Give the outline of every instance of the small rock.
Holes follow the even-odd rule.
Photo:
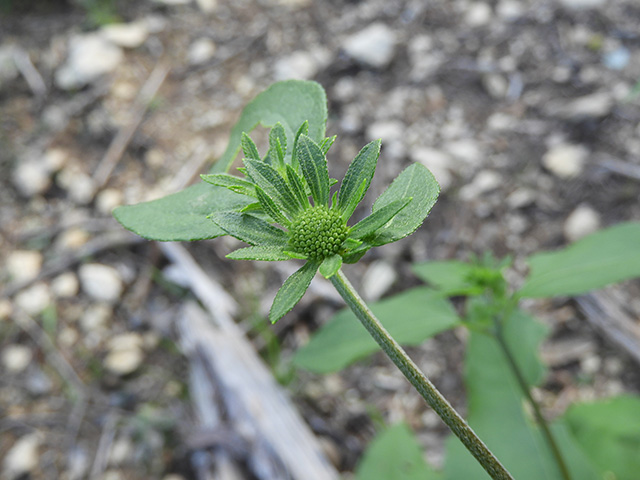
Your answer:
[[[26,377],[25,386],[31,395],[36,396],[41,396],[49,394],[53,388],[53,381],[37,366],[30,368],[27,376]]]
[[[459,195],[462,200],[468,201],[473,200],[479,197],[483,194],[494,190],[502,184],[503,180],[500,174],[492,170],[481,170],[475,177],[471,183],[466,185],[460,189]]]
[[[79,272],[79,276],[82,288],[88,295],[97,300],[110,303],[114,303],[119,299],[123,289],[123,283],[119,273],[115,268],[105,265],[93,263],[95,264],[85,264],[80,267]]]
[[[98,333],[105,331],[113,314],[111,307],[105,304],[98,304],[88,307],[80,319],[80,326],[85,333]]]
[[[509,208],[514,210],[528,206],[534,203],[536,199],[536,195],[535,191],[527,188],[519,188],[511,193],[507,198],[506,202]]]
[[[144,359],[144,354],[142,348],[143,342],[143,338],[139,335],[135,333],[126,333],[111,338],[108,344],[109,351],[104,361],[105,367],[113,373],[122,376],[132,373],[139,368]]]
[[[56,242],[56,248],[64,250],[75,250],[81,247],[87,243],[91,238],[90,234],[86,231],[80,228],[72,228],[62,233],[58,238]]]
[[[413,150],[410,154],[412,161],[420,163],[429,169],[439,183],[442,192],[448,191],[453,181],[453,178],[451,173],[452,159],[447,153],[426,147]]]
[[[478,164],[481,158],[482,153],[478,144],[475,140],[469,139],[463,139],[455,141],[449,143],[445,146],[445,150],[455,159],[470,165]]]
[[[188,62],[192,65],[200,65],[205,63],[214,56],[217,48],[215,43],[210,38],[201,38],[194,41],[189,48],[187,55]]]
[[[596,8],[602,6],[606,4],[606,0],[560,0],[560,3],[565,7],[569,9],[576,10],[582,10]]]
[[[218,5],[218,1],[216,0],[196,0],[196,2],[199,7],[203,12],[208,13],[212,13],[216,9]]]
[[[297,51],[286,57],[282,58],[275,63],[274,70],[274,75],[277,80],[295,79],[302,80],[308,80],[313,78],[318,72],[318,64],[314,56],[307,52],[301,51]]]
[[[4,347],[2,351],[2,363],[6,371],[11,374],[16,374],[25,370],[32,360],[32,353],[31,349],[23,345],[16,344],[12,344]]]
[[[61,298],[67,298],[74,297],[77,295],[79,288],[79,283],[76,275],[72,272],[67,272],[60,275],[53,280],[51,284],[51,290],[54,296]]]
[[[369,266],[364,274],[362,286],[364,295],[367,300],[372,301],[378,300],[381,296],[385,294],[397,279],[397,274],[394,268],[386,262],[382,261],[376,261]]]
[[[625,47],[622,46],[612,51],[606,53],[603,57],[603,64],[608,68],[614,70],[622,70],[628,65],[631,58],[631,52]]]
[[[6,455],[3,464],[4,468],[3,475],[12,480],[23,476],[29,473],[37,467],[38,463],[38,450],[41,442],[40,435],[36,433],[32,433],[24,436],[17,440]]]
[[[367,129],[367,137],[369,140],[380,139],[384,142],[382,143],[396,141],[402,139],[403,134],[406,130],[406,126],[400,121],[390,120],[392,121],[381,121],[371,124]]]
[[[43,283],[37,283],[26,289],[20,292],[15,298],[15,304],[29,315],[39,315],[51,302],[51,297],[47,285]]]
[[[110,42],[121,47],[128,48],[136,48],[142,45],[148,37],[149,33],[147,26],[144,22],[131,22],[133,23],[111,24],[103,26],[100,30],[100,35]]]
[[[496,7],[496,12],[498,16],[508,21],[512,21],[516,20],[524,14],[524,8],[522,4],[519,0],[501,0]]]
[[[564,235],[570,242],[574,242],[586,236],[599,230],[601,222],[599,213],[589,206],[587,205],[580,205],[569,215],[564,224]]]
[[[554,146],[546,152],[542,159],[543,166],[558,177],[565,179],[574,178],[580,175],[583,170],[585,162],[590,152],[584,146],[571,144],[559,144]]]
[[[395,33],[383,23],[376,23],[348,37],[344,41],[344,49],[347,54],[355,60],[361,63],[377,68],[382,68],[388,65],[391,61],[394,55],[396,39]]]
[[[10,253],[6,261],[7,270],[13,282],[23,282],[35,279],[40,272],[42,265],[43,258],[40,252],[33,250],[16,250]]]
[[[491,7],[487,3],[483,2],[472,2],[467,8],[465,16],[465,21],[469,26],[473,27],[477,27],[487,25],[491,21],[493,14]]]
[[[13,173],[13,182],[20,193],[26,197],[32,197],[36,195],[44,193],[49,187],[51,183],[51,179],[50,172],[45,163],[34,160],[26,160],[19,163]]]
[[[109,465],[114,466],[119,466],[124,464],[129,458],[132,453],[135,449],[135,446],[132,442],[128,437],[120,438],[113,442],[109,454]]]
[[[8,299],[3,299],[5,300],[0,300],[0,321],[3,321],[8,319],[11,315],[13,311],[13,309],[11,303]]]
[[[485,89],[490,96],[495,99],[502,99],[506,96],[509,86],[507,79],[503,75],[496,73],[490,73],[483,75],[482,80],[483,85]]]
[[[67,60],[55,73],[55,82],[58,87],[65,90],[80,88],[94,81],[103,75],[109,73],[115,69],[123,59],[123,54],[121,49],[98,34],[79,35],[72,37],[69,42],[69,52]]]
[[[63,149],[57,148],[51,148],[45,152],[44,157],[44,162],[49,172],[55,172],[61,170],[67,163],[69,159],[69,153]]]
[[[59,186],[66,190],[71,200],[80,205],[84,205],[90,202],[93,198],[96,188],[93,180],[89,175],[79,170],[73,165],[62,170],[57,177],[56,181]]]
[[[105,189],[98,194],[96,198],[96,206],[99,211],[104,214],[110,215],[115,208],[123,204],[123,195],[120,189]]]
[[[79,333],[74,329],[70,327],[64,327],[58,335],[57,341],[59,346],[63,348],[69,348],[73,346],[77,342],[79,338]]]
[[[587,118],[600,118],[610,114],[615,104],[615,101],[611,91],[604,91],[580,97],[569,102],[559,105],[551,105],[548,110],[553,115],[557,115],[566,119],[577,121]]]

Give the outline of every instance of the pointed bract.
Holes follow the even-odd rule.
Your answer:
[[[246,214],[235,212],[214,212],[210,217],[219,227],[230,235],[251,245],[256,245],[282,247],[287,244],[288,238],[285,232],[256,217]]]
[[[360,201],[364,198],[374,174],[379,156],[381,144],[381,140],[375,140],[364,146],[351,163],[347,171],[340,187],[338,199],[338,207],[346,220],[350,218]]]
[[[287,279],[279,290],[270,309],[269,318],[272,323],[276,322],[292,309],[300,300],[308,288],[318,269],[318,264],[314,262],[309,261]]]
[[[328,206],[329,194],[329,178],[326,159],[323,152],[315,142],[305,135],[301,135],[298,142],[297,155],[304,177],[309,187],[316,206]]]

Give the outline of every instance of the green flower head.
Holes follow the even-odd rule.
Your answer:
[[[367,144],[352,161],[339,188],[331,196],[331,188],[337,181],[329,178],[326,155],[335,138],[326,138],[318,144],[308,136],[308,123],[304,122],[295,134],[292,148],[288,149],[285,128],[278,122],[269,133],[269,151],[262,159],[255,144],[248,135],[243,134],[241,144],[244,156],[243,178],[227,174],[202,175],[204,181],[252,198],[252,202],[239,211],[214,212],[210,218],[226,233],[247,243],[250,247],[240,248],[227,256],[232,259],[274,261],[293,259],[307,260],[305,265],[287,279],[275,298],[270,314],[270,321],[275,322],[291,310],[304,294],[317,271],[328,279],[335,275],[343,263],[355,263],[371,248],[404,238],[418,228],[437,199],[439,188],[431,173],[418,163],[408,167],[374,203],[371,215],[350,226],[349,221],[368,189],[376,167],[381,145],[380,139]]]

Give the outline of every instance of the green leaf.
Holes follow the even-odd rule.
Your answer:
[[[286,165],[286,172],[287,180],[292,191],[299,203],[303,208],[307,208],[309,205],[309,201],[303,181],[295,170],[291,165]]]
[[[288,80],[273,84],[267,89],[261,93],[245,107],[238,122],[233,126],[228,146],[220,160],[213,167],[213,172],[224,172],[229,169],[240,148],[242,133],[249,132],[259,124],[268,127],[274,126],[277,122],[281,123],[285,131],[287,138],[293,138],[294,132],[303,122],[308,121],[308,136],[319,142],[325,138],[325,129],[327,118],[327,106],[326,95],[323,88],[317,82],[294,80]]]
[[[631,278],[640,276],[640,223],[631,222],[620,224],[593,234],[559,251],[535,254],[527,260],[532,271],[519,293],[520,297],[538,298],[580,294]]]
[[[561,480],[560,472],[542,435],[525,413],[522,393],[496,340],[485,333],[471,330],[466,353],[464,378],[468,401],[468,423],[517,480]],[[538,358],[537,351],[547,332],[547,328],[522,311],[516,311],[504,326],[504,335],[527,384],[533,386],[539,383],[544,376],[545,370]],[[447,451],[445,467],[445,478],[452,480],[467,479],[488,479],[489,477],[456,437],[451,436],[446,443]],[[595,480],[594,473],[585,457],[560,425],[556,425],[553,432],[574,479]]]
[[[264,211],[268,215],[277,223],[279,223],[284,226],[289,226],[290,222],[281,212],[274,202],[260,187],[256,186],[255,189],[258,199]]]
[[[203,182],[176,193],[157,200],[116,208],[113,213],[114,217],[127,229],[147,239],[161,241],[188,241],[215,238],[226,233],[206,217],[213,212],[217,211],[240,210],[252,201],[246,196],[237,194],[225,188],[213,186]]]
[[[244,157],[254,160],[261,160],[259,152],[256,145],[246,132],[243,132],[241,138],[241,146],[243,153]]]
[[[309,260],[306,264],[290,276],[284,283],[276,295],[269,314],[269,318],[272,323],[276,322],[291,310],[300,300],[308,288],[318,269],[318,264]]]
[[[323,205],[328,207],[329,193],[329,179],[326,159],[321,149],[312,139],[305,135],[301,135],[298,142],[298,148],[297,157],[301,167],[302,172],[309,187],[316,206]]]
[[[443,477],[436,472],[425,462],[420,444],[417,441],[413,433],[406,424],[399,424],[387,428],[376,436],[367,449],[356,470],[356,480],[438,480]]]
[[[631,396],[621,396],[591,403],[573,404],[564,415],[564,419],[572,435],[601,473],[601,478],[621,480],[637,480],[640,472],[640,398]]]
[[[458,325],[459,319],[450,303],[438,293],[425,287],[417,287],[371,305],[372,310],[392,336],[401,344],[410,346],[421,344],[425,339]],[[317,331],[307,345],[298,350],[294,358],[294,363],[298,366],[317,373],[327,373],[339,370],[364,357],[379,350],[378,346],[350,310],[346,309],[341,311],[328,323]]]
[[[283,247],[287,244],[288,238],[286,233],[262,220],[253,216],[236,212],[216,212],[211,215],[211,219],[222,229],[230,235],[251,245]]]
[[[245,158],[244,162],[248,174],[251,178],[275,203],[289,219],[293,219],[302,207],[296,197],[287,183],[276,169],[270,165],[261,161],[256,161]]]
[[[246,260],[269,261],[278,261],[291,260],[290,256],[286,254],[282,248],[274,247],[253,246],[238,249],[227,255],[226,258],[237,260]]]
[[[213,185],[224,187],[236,193],[254,197],[256,196],[254,184],[248,181],[238,177],[224,173],[220,174],[215,174],[201,175],[202,180]]]
[[[388,222],[397,214],[410,203],[412,199],[408,198],[409,199],[398,200],[393,202],[374,212],[370,215],[359,222],[350,229],[349,237],[355,239],[360,239],[372,234]]]
[[[319,268],[320,273],[326,278],[328,279],[335,275],[338,271],[342,265],[342,258],[339,254],[335,254],[330,257],[326,258],[322,263]]]
[[[299,138],[302,134],[309,136],[309,125],[306,121],[301,124],[296,133],[293,147],[292,152],[292,157],[291,164],[295,171],[297,172],[299,168],[299,163],[297,159],[298,144]]]
[[[413,233],[422,223],[437,200],[439,192],[439,187],[435,179],[429,170],[420,164],[415,163],[405,169],[380,196],[373,204],[373,213],[395,201],[410,198],[414,199],[387,224],[367,239],[368,242],[375,246],[387,244],[401,239]]]
[[[348,168],[339,190],[338,207],[345,221],[350,218],[359,203],[364,197],[374,175],[380,152],[381,144],[380,139],[366,144],[356,156]]]
[[[477,288],[469,279],[475,267],[475,266],[469,263],[453,260],[447,261],[436,261],[413,264],[412,267],[413,272],[421,279],[440,291],[446,296],[465,295],[477,292]]]
[[[337,135],[332,136],[334,137],[328,137],[323,140],[319,145],[322,151],[325,156],[327,155],[328,151],[335,141],[337,137]]]
[[[286,151],[287,141],[284,128],[279,121],[271,130],[269,134],[269,140],[270,148],[268,154],[271,159],[272,164],[279,170],[284,170],[284,162]]]

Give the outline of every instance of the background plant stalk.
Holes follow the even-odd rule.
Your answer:
[[[564,480],[571,480],[571,476],[565,462],[560,450],[542,413],[539,405],[533,397],[525,379],[519,368],[502,332],[502,324],[500,319],[496,318],[494,320],[495,326],[494,337],[499,345],[507,360],[507,362],[515,377],[520,388],[531,407],[537,422],[542,429],[543,435],[559,468],[561,476]]]
[[[330,278],[331,282],[366,329],[398,368],[435,411],[494,480],[513,480],[512,476],[445,398],[422,372],[398,343],[391,336],[362,299],[340,269],[336,274]]]

